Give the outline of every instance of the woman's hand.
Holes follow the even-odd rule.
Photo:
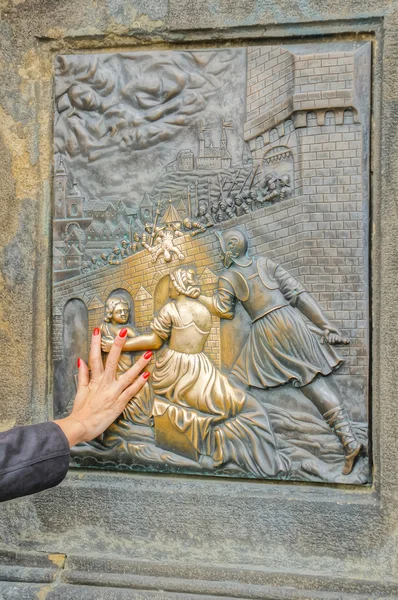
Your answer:
[[[140,373],[149,362],[153,352],[147,352],[127,371],[117,380],[115,378],[118,362],[127,331],[126,329],[121,330],[114,341],[104,368],[101,353],[101,336],[99,330],[95,329],[92,336],[89,363],[91,367],[91,379],[89,373],[89,369],[82,359],[78,359],[78,389],[71,414],[66,418],[54,421],[57,425],[61,427],[71,446],[84,441],[90,441],[99,435],[112,424],[125,408],[129,400],[137,394],[145,384],[149,376],[149,372]]]

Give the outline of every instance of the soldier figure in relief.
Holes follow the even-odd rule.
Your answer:
[[[125,238],[121,241],[121,257],[123,258],[127,258],[129,255],[130,257],[130,245],[129,241]]]
[[[81,267],[81,272],[84,274],[90,273],[91,271],[91,263],[88,261],[83,261]]]
[[[281,201],[291,196],[292,191],[291,188],[290,179],[289,175],[286,174],[281,176],[279,180],[280,186],[280,199]]]
[[[200,223],[206,227],[210,227],[214,225],[214,223],[210,213],[209,210],[207,203],[203,202],[200,202],[198,208],[197,216],[198,218]]]
[[[121,248],[117,246],[116,245],[113,249],[112,254],[110,255],[108,263],[111,265],[117,265],[121,264],[122,260],[121,252]]]
[[[91,270],[97,270],[100,266],[98,262],[97,263],[97,259],[94,255],[92,258],[91,256],[91,261],[90,266]]]
[[[242,214],[246,214],[250,213],[251,208],[252,200],[250,193],[245,191],[238,195],[235,199],[235,214],[240,217]]]
[[[233,218],[235,215],[235,203],[234,199],[230,196],[228,196],[220,201],[220,209],[228,219]]]
[[[337,329],[328,321],[321,308],[301,284],[279,265],[264,257],[247,257],[248,239],[238,228],[222,232],[217,232],[221,246],[223,263],[226,268],[219,277],[218,288],[211,298],[202,294],[197,299],[214,314],[225,319],[234,319],[236,303],[238,299],[252,320],[250,333],[232,372],[245,386],[267,389],[280,386],[289,382],[299,389],[314,404],[341,442],[345,456],[343,475],[351,472],[362,447],[356,437],[340,399],[327,383],[325,378],[342,365],[343,361],[333,348],[334,344],[348,343]],[[308,318],[316,327],[307,324],[302,315]]]
[[[134,254],[139,251],[140,251],[141,242],[141,238],[139,233],[134,231],[132,243],[129,246],[129,255]],[[142,233],[142,239],[146,242],[147,240],[146,233]]]
[[[267,176],[264,186],[263,194],[260,200],[261,204],[268,202],[273,202],[279,199],[280,193],[278,189],[278,181],[277,177],[270,175],[272,176]]]
[[[109,263],[109,258],[107,254],[106,253],[102,253],[100,257],[100,259],[99,266],[102,267],[107,266]]]

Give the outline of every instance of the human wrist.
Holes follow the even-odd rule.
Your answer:
[[[87,440],[87,429],[85,425],[80,421],[76,419],[71,415],[62,419],[57,420],[53,421],[60,427],[68,441],[70,447]]]

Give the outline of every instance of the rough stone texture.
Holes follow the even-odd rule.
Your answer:
[[[398,0],[329,0],[319,3],[287,0],[148,1],[94,0],[81,3],[32,0],[2,0],[0,25],[1,47],[0,74],[0,212],[1,386],[0,421],[2,429],[17,423],[39,421],[51,415],[50,268],[49,231],[51,211],[52,86],[54,55],[58,52],[106,51],[124,49],[237,44],[304,40],[314,42],[365,39],[373,41],[372,186],[371,214],[372,362],[372,408],[374,480],[372,487],[354,490],[343,487],[204,480],[200,478],[82,472],[72,471],[60,488],[3,505],[0,515],[0,538],[2,546],[0,595],[7,599],[54,598],[110,599],[135,598],[356,598],[397,597],[398,454],[395,368],[398,361],[398,331],[396,325],[398,247],[396,242],[398,173],[396,166],[398,147]]]

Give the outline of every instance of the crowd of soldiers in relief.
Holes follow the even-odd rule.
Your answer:
[[[82,265],[82,273],[87,273],[102,267],[110,265],[119,265],[124,259],[141,250],[145,249],[151,253],[153,262],[162,256],[169,263],[174,255],[182,261],[185,255],[172,243],[175,239],[186,234],[193,236],[206,231],[206,229],[236,216],[241,216],[259,208],[281,201],[290,195],[290,177],[286,174],[279,177],[274,174],[268,174],[261,185],[255,187],[251,186],[238,190],[234,189],[234,181],[224,181],[222,187],[228,189],[228,184],[232,184],[226,194],[220,193],[220,199],[209,207],[209,203],[200,201],[194,220],[187,217],[181,221],[176,209],[168,219],[167,211],[171,212],[172,203],[170,202],[163,219],[163,225],[157,225],[156,218],[161,212],[157,209],[154,223],[146,222],[144,231],[134,231],[131,241],[127,236],[108,253],[102,253],[98,258],[93,256],[90,261],[84,261]],[[253,180],[256,172],[251,172]]]
[[[185,185],[174,191],[158,189],[150,196],[145,194],[152,208],[144,218],[132,220],[132,214],[126,216],[131,220],[128,228],[122,221],[117,229],[121,229],[113,239],[114,247],[91,256],[81,246],[81,238],[85,233],[80,229],[78,217],[85,218],[84,199],[75,180],[71,191],[67,191],[68,176],[66,166],[62,158],[56,171],[56,202],[60,215],[55,214],[55,219],[59,218],[64,222],[69,217],[72,221],[59,240],[55,239],[55,248],[59,255],[54,261],[55,270],[63,271],[62,241],[68,246],[75,245],[68,251],[80,249],[80,257],[66,256],[66,268],[78,268],[83,275],[101,267],[119,264],[127,257],[145,248],[152,256],[153,263],[163,256],[165,262],[170,262],[173,256],[180,260],[186,258],[174,242],[177,238],[188,234],[195,236],[220,223],[281,201],[292,194],[291,176],[286,173],[269,172],[264,175],[259,172],[259,166],[253,167],[250,151],[245,150],[240,168],[232,171],[230,154],[228,148],[227,129],[233,125],[222,119],[219,148],[205,140],[204,132],[208,129],[201,122],[199,130],[199,149],[197,157],[191,150],[180,150],[176,159],[166,167],[166,171],[191,172],[194,176],[198,169],[216,172],[218,177],[208,178],[206,196],[198,194],[198,177],[195,181],[195,190]],[[187,210],[184,214],[174,206],[185,201]],[[89,232],[92,225],[87,222],[81,224]],[[67,206],[62,209],[62,198]],[[73,232],[73,227],[79,227],[78,231]],[[81,208],[77,203],[79,199]]]

